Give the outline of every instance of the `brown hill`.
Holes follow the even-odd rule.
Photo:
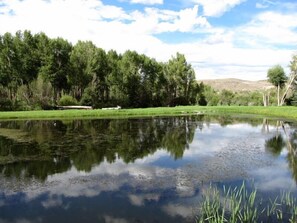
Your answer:
[[[273,88],[273,85],[267,81],[266,80],[254,81],[243,80],[232,78],[227,78],[229,79],[224,79],[202,80],[198,82],[202,82],[205,84],[210,86],[214,89],[220,91],[224,89],[234,91],[232,92],[247,91],[261,91]]]

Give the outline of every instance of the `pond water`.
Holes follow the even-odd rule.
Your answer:
[[[296,193],[297,171],[297,157],[295,148],[297,144],[297,124],[292,122],[255,118],[225,117],[197,116],[163,117],[136,119],[60,120],[34,121],[0,121],[0,222],[115,222],[119,223],[138,222],[193,222],[199,210],[199,202],[209,184],[232,186],[241,185],[244,180],[248,187],[254,187],[268,198],[284,190]]]

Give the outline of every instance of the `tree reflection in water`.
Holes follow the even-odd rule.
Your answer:
[[[282,121],[277,121],[277,127],[274,136],[266,140],[265,145],[266,150],[270,152],[271,154],[275,156],[279,156],[285,147],[287,150],[288,154],[287,152],[286,159],[287,157],[289,167],[292,173],[292,176],[296,183],[297,183],[297,130],[295,125],[291,123],[285,123]],[[266,125],[268,125],[268,122],[266,122]],[[265,128],[268,129],[268,127]]]
[[[276,126],[276,130],[274,135],[265,141],[265,147],[266,151],[276,156],[280,155],[284,148],[288,149],[287,159],[295,181],[297,182],[297,158],[296,154],[297,142],[297,129],[293,124],[250,118],[238,118],[230,116],[219,117],[203,116],[200,115],[196,116],[188,116],[164,118],[126,119],[70,120],[63,121],[59,120],[35,121],[13,121],[1,122],[0,135],[0,172],[8,177],[12,176],[20,178],[25,177],[38,179],[42,181],[46,180],[47,176],[57,173],[62,173],[74,167],[79,171],[83,171],[90,172],[94,166],[100,165],[104,161],[112,163],[119,159],[123,160],[126,163],[132,163],[149,155],[153,154],[158,150],[162,149],[166,151],[175,159],[179,159],[183,157],[184,153],[189,147],[194,138],[195,131],[202,131],[204,127],[215,120],[223,127],[227,126],[232,123],[250,123],[251,126],[258,126],[263,124],[262,133],[272,134],[270,126]]]
[[[122,159],[126,164],[154,153],[159,149],[164,149],[170,153],[175,159],[181,158],[193,139],[195,130],[202,120],[202,116],[186,116],[184,117],[164,118],[101,120],[45,121],[5,122],[1,122],[2,132],[8,131],[23,132],[28,137],[19,142],[17,135],[11,134],[9,138],[4,136],[0,136],[0,170],[5,176],[26,177],[34,177],[41,180],[45,180],[49,175],[66,171],[70,169],[73,165],[77,170],[86,171],[91,171],[92,167],[101,163],[106,160],[110,163],[114,162],[118,159]]]

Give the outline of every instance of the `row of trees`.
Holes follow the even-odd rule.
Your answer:
[[[21,104],[29,109],[44,108],[57,104],[63,95],[70,95],[74,100],[83,105],[91,105],[96,107],[120,105],[126,107],[139,107],[195,104],[199,103],[201,88],[195,79],[195,73],[191,65],[187,63],[185,56],[178,53],[165,63],[158,62],[154,59],[133,51],[127,51],[121,55],[112,50],[107,52],[97,47],[90,41],[80,41],[74,45],[62,38],[51,39],[43,33],[33,35],[28,31],[18,31],[15,35],[7,33],[0,37],[0,89],[2,110],[6,106]]]
[[[115,50],[106,51],[97,47],[90,41],[80,41],[74,45],[62,38],[51,39],[43,33],[33,35],[28,31],[14,33],[6,33],[0,37],[0,110],[14,110],[18,109],[27,110],[31,109],[50,108],[58,104],[73,104],[90,105],[96,108],[120,105],[124,107],[143,107],[166,106],[195,104],[204,105],[267,105],[263,92],[246,92],[236,93],[226,90],[217,92],[209,87],[196,83],[194,70],[182,54],[178,53],[165,63],[161,63],[145,55],[141,55],[134,51],[127,51],[120,55]],[[267,79],[278,88],[277,95],[268,93],[270,101],[277,101],[278,106],[286,102],[293,105],[297,99],[297,95],[295,89],[297,56],[294,55],[290,66],[293,75],[288,79],[282,67],[277,65],[268,70]],[[280,92],[287,84],[286,88],[281,99]]]

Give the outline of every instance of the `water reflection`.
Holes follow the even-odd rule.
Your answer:
[[[0,122],[0,222],[15,222],[19,220],[34,222],[63,222],[67,221],[76,222],[86,221],[91,222],[176,222],[193,221],[203,189],[208,182],[231,184],[251,179],[261,191],[275,191],[281,189],[295,189],[296,173],[296,163],[297,129],[294,123],[281,123],[271,120],[232,117],[186,116],[184,117],[133,119],[105,120],[29,121]]]
[[[13,175],[18,177],[22,174],[26,176],[33,176],[41,180],[45,180],[47,176],[56,173],[64,172],[73,166],[78,170],[90,172],[94,165],[98,165],[105,160],[112,163],[119,159],[127,163],[133,162],[137,159],[142,158],[154,153],[159,149],[164,149],[169,152],[174,159],[182,158],[184,151],[189,148],[189,144],[193,141],[194,133],[201,117],[182,117],[184,118],[160,119],[152,119],[112,120],[98,120],[54,121],[5,122],[1,123],[0,140],[0,171],[7,176]],[[22,140],[20,141],[18,136],[21,132]]]
[[[283,151],[285,154],[290,169],[292,174],[292,178],[297,182],[297,133],[296,124],[294,123],[285,123],[282,121],[278,121],[277,124],[276,130],[271,138],[267,139],[265,143],[265,147],[272,155],[277,156],[281,156]]]

